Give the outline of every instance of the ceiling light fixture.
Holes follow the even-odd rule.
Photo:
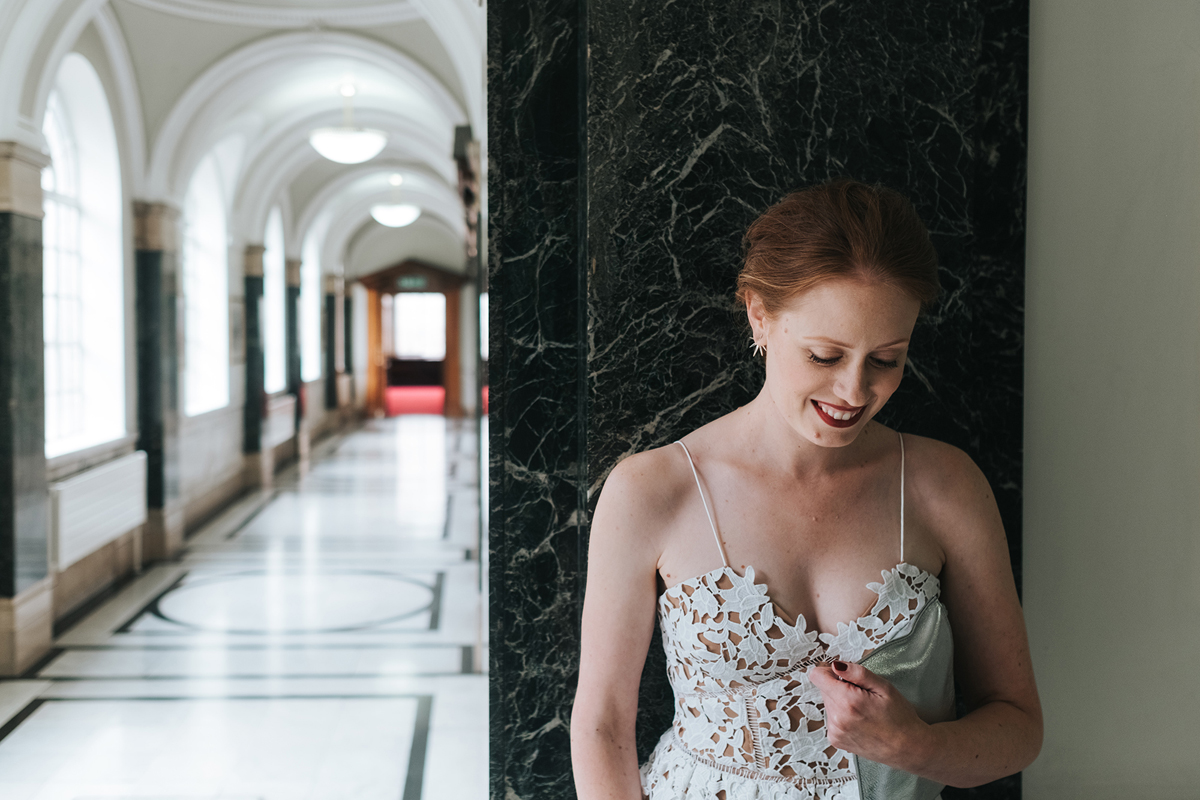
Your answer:
[[[371,207],[370,214],[379,224],[389,227],[396,228],[408,226],[417,220],[421,214],[421,210],[418,206],[410,204],[376,204]]]
[[[343,124],[339,127],[324,127],[315,129],[310,133],[309,140],[312,147],[322,156],[337,163],[354,164],[365,162],[375,157],[383,149],[387,142],[387,133],[377,129],[355,127],[353,120],[353,111],[351,98],[357,94],[354,84],[346,83],[340,87],[339,92],[344,99],[343,110]]]

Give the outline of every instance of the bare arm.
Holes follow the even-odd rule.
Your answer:
[[[662,454],[646,453],[628,459],[617,466],[606,482],[591,525],[586,591],[582,620],[580,675],[571,721],[572,758],[577,795],[582,800],[639,800],[642,796],[635,746],[635,725],[640,679],[655,622],[656,573],[659,550],[655,537],[656,521],[662,514],[662,498],[655,495],[655,487],[662,484],[656,468]]]
[[[828,665],[812,673],[825,698],[831,743],[853,753],[956,787],[976,786],[1025,769],[1037,756],[1042,742],[1042,720],[1023,618],[1012,575],[1006,542],[995,500],[984,477],[964,453],[933,442],[942,452],[923,489],[935,496],[921,505],[928,511],[927,524],[945,553],[941,597],[948,609],[955,642],[956,673],[971,711],[958,721],[929,725],[922,722],[908,703],[887,682],[854,663],[841,670]]]

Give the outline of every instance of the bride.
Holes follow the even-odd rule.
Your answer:
[[[1032,762],[1041,746],[1041,712],[1002,525],[988,482],[964,452],[941,442],[888,429],[873,419],[899,386],[917,316],[938,294],[936,257],[926,230],[907,200],[887,189],[843,179],[790,194],[749,227],[737,293],[749,319],[755,353],[765,357],[765,382],[754,400],[670,445],[626,458],[609,475],[592,521],[578,688],[571,723],[574,776],[580,800],[685,798],[872,798],[933,800],[944,785],[971,787],[1017,772]],[[645,764],[637,764],[634,729],[641,673],[656,620],[661,629],[675,703],[674,720]],[[970,711],[954,720],[954,678]]]

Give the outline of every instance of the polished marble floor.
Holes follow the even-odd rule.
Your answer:
[[[282,473],[274,490],[240,500],[191,537],[181,559],[150,568],[56,639],[54,655],[21,680],[0,681],[0,797],[4,800],[360,800],[482,800],[486,795],[487,734],[486,627],[481,599],[479,437],[473,422],[458,423],[431,415],[380,420],[314,447],[311,464]]]

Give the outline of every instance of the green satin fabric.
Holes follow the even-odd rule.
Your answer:
[[[929,724],[955,719],[955,703],[953,673],[953,641],[945,607],[938,601],[932,601],[922,610],[905,636],[890,641],[879,647],[862,661],[862,665],[891,682],[916,709],[920,717]],[[936,800],[944,786],[933,781],[884,765],[854,756],[854,768],[857,773],[861,800]]]

